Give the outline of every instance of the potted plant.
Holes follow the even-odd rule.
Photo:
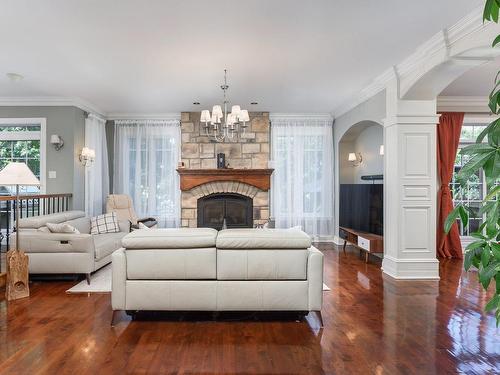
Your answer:
[[[467,271],[473,266],[477,268],[479,281],[486,291],[492,282],[496,285],[493,297],[488,302],[485,311],[495,310],[497,327],[500,323],[500,190],[500,118],[497,118],[487,126],[477,138],[476,143],[463,148],[460,153],[469,157],[469,161],[465,164],[458,174],[457,178],[462,188],[470,177],[479,170],[483,169],[488,193],[484,198],[481,205],[480,214],[484,214],[486,219],[477,232],[471,233],[475,240],[467,246],[464,255],[464,267]],[[469,218],[467,210],[463,205],[458,204],[447,218],[445,224],[445,232],[449,232],[454,222],[459,218],[466,227]],[[495,77],[494,86],[489,96],[489,107],[493,115],[500,115],[500,71]],[[483,22],[488,21],[498,23],[500,6],[500,0],[486,0],[483,16]],[[500,34],[493,41],[492,47],[496,47],[500,42]]]

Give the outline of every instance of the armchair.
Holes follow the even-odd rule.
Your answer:
[[[129,220],[131,224],[131,229],[139,229],[139,223],[143,224],[149,228],[157,227],[157,220],[151,217],[147,218],[138,218],[134,209],[132,200],[129,195],[121,194],[112,194],[107,197],[106,208],[107,213],[115,212],[117,214],[118,220]]]

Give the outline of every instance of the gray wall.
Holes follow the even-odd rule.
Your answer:
[[[113,188],[114,166],[114,120],[110,120],[106,122],[106,130],[107,144],[108,158],[109,180],[109,192],[113,194]]]
[[[0,118],[46,118],[47,127],[46,132],[46,193],[50,194],[55,193],[73,193],[73,197],[72,204],[74,209],[84,209],[84,168],[77,158],[84,144],[85,118],[85,112],[75,107],[23,107],[13,106],[11,107],[0,107]],[[64,139],[64,146],[60,151],[56,151],[50,144],[50,136],[53,134],[58,134]],[[48,170],[57,172],[57,178],[53,179],[48,178]]]
[[[334,169],[334,182],[335,186],[334,197],[335,210],[334,235],[338,237],[339,209],[339,203],[340,159],[340,150],[339,143],[342,137],[349,128],[358,123],[367,120],[376,122],[381,124],[383,119],[386,117],[386,91],[384,90],[351,110],[343,115],[335,119],[334,126],[334,160],[335,164]]]
[[[383,174],[384,161],[383,156],[379,155],[380,147],[383,143],[383,127],[380,125],[371,125],[362,130],[354,140],[348,141],[340,141],[339,146],[339,156],[340,160],[339,165],[339,183],[355,184],[372,183],[372,181],[366,181],[361,179],[362,176],[368,175]],[[348,154],[351,152],[361,153],[362,157],[362,163],[358,166],[354,166],[348,159]],[[380,180],[374,183],[382,183]]]

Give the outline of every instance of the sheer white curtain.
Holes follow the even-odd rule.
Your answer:
[[[115,194],[127,194],[131,196],[136,212],[139,217],[153,216],[157,219],[160,227],[180,227],[180,194],[179,177],[176,169],[180,154],[180,140],[181,136],[179,119],[169,120],[115,120],[115,152],[113,189]]]
[[[95,216],[103,213],[106,200],[109,192],[108,154],[107,149],[105,125],[105,120],[93,114],[88,114],[85,123],[85,146],[95,150],[95,161],[90,165],[85,168],[85,210],[88,216]]]
[[[271,207],[271,212],[278,228],[284,228],[299,226],[316,240],[331,239],[333,234],[333,147],[332,120],[329,118],[285,117],[271,117],[271,148],[275,171],[272,176]]]

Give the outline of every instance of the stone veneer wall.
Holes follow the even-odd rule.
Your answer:
[[[204,133],[203,123],[200,127],[200,112],[182,112],[181,117],[181,158],[186,168],[195,169],[209,169],[216,168],[216,154],[225,153],[228,167],[238,169],[255,169],[268,168],[269,154],[270,129],[269,112],[250,112],[250,121],[245,135],[236,142],[229,142],[219,143],[212,141]],[[269,218],[269,192],[262,191],[245,183],[229,182],[209,183],[181,193],[181,227],[197,227],[197,200],[205,195],[228,192],[237,193],[253,198],[254,210],[253,209],[254,224],[264,224]]]

